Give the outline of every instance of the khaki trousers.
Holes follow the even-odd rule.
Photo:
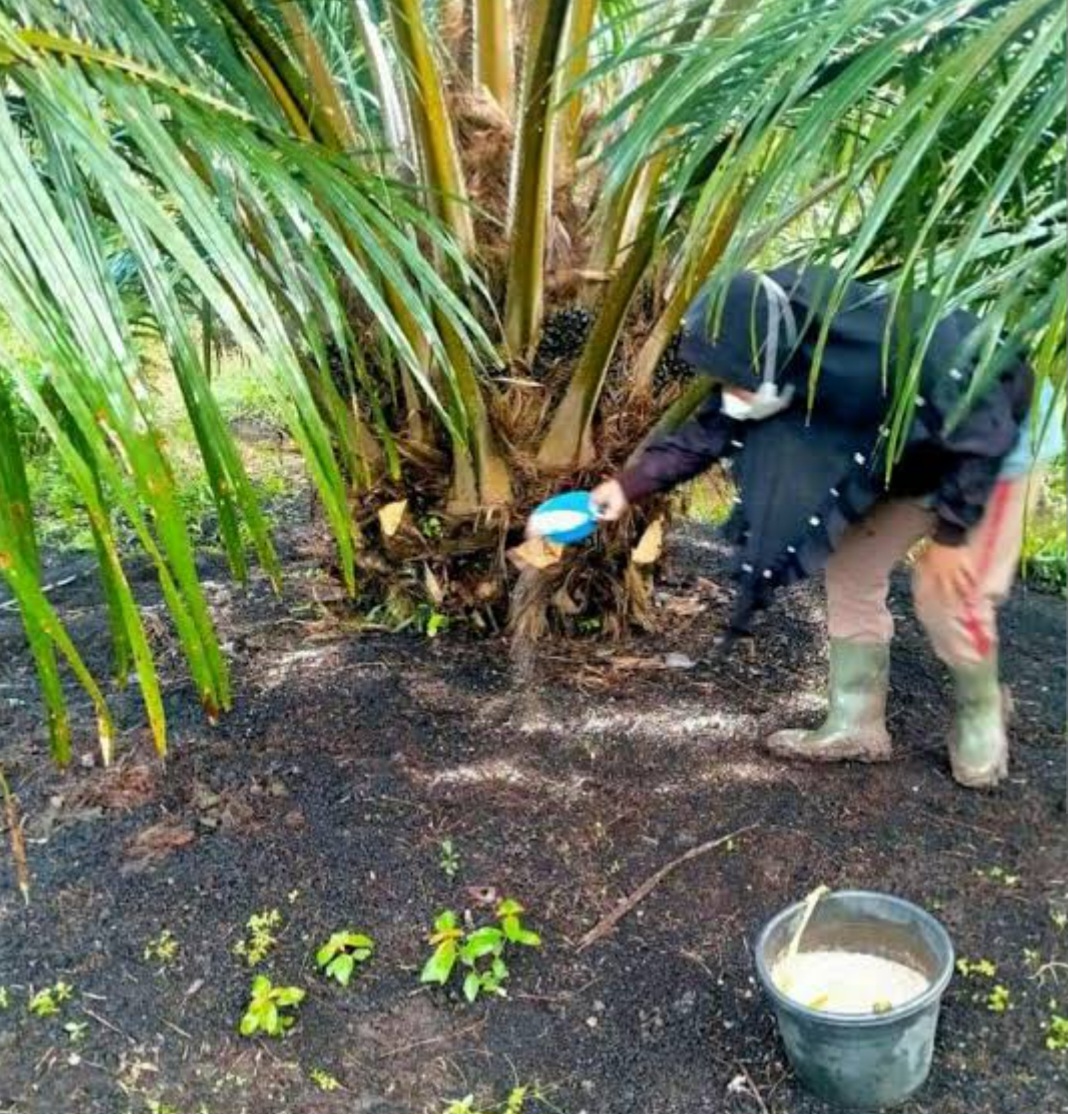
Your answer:
[[[997,483],[982,520],[970,533],[965,543],[971,555],[977,583],[973,598],[963,604],[947,605],[933,595],[919,564],[913,577],[913,604],[938,657],[949,666],[975,664],[984,659],[997,645],[996,611],[1012,587],[1020,554],[1029,492],[1038,489],[1037,476],[1026,476]],[[917,503],[896,500],[881,504],[866,518],[852,527],[825,567],[829,632],[832,638],[868,642],[890,642],[895,625],[887,606],[890,573],[916,543],[930,534],[936,521],[933,512]]]

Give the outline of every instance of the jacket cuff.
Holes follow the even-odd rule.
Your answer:
[[[625,470],[616,477],[629,503],[632,504],[658,491],[660,486],[637,466]]]
[[[967,539],[967,532],[966,528],[945,519],[939,518],[935,529],[932,535],[932,540],[937,544],[955,548],[964,545]]]

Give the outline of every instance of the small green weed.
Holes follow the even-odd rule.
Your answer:
[[[430,515],[419,520],[418,527],[420,533],[429,540],[436,540],[441,538],[443,530],[441,518]]]
[[[67,1034],[69,1041],[74,1044],[79,1043],[84,1039],[89,1027],[88,1022],[67,1021],[62,1027]]]
[[[973,961],[963,958],[957,959],[956,968],[958,973],[965,977],[980,977],[993,978],[997,972],[997,967],[993,962],[987,959],[981,959]]]
[[[450,617],[425,604],[420,604],[416,610],[416,622],[420,630],[430,639],[435,638],[441,633],[447,630],[451,624]]]
[[[147,1114],[180,1114],[179,1109],[166,1101],[149,1098],[145,1098]]]
[[[1045,1045],[1049,1051],[1068,1051],[1068,1017],[1052,1013],[1048,1022],[1044,1027],[1046,1031]]]
[[[506,898],[498,904],[496,912],[506,939],[510,943],[526,946],[536,947],[541,945],[541,939],[538,934],[525,928],[521,919],[525,909],[519,902],[510,898]]]
[[[979,878],[985,878],[989,881],[994,882],[1000,882],[1002,886],[1012,889],[1020,885],[1020,878],[1019,874],[1009,874],[1004,867],[991,867],[987,870],[977,870],[975,875]]]
[[[8,1009],[10,1005],[10,999],[9,992],[6,986],[0,986],[0,1012]]]
[[[1063,456],[1053,466],[1043,485],[1040,497],[1033,514],[1029,515],[1024,536],[1021,569],[1024,579],[1045,590],[1064,593],[1068,582],[1068,565],[1066,561],[1065,516],[1066,505],[1065,486],[1065,464]]]
[[[436,919],[428,940],[435,948],[421,972],[421,982],[446,985],[456,970],[465,971],[462,987],[464,996],[470,1003],[485,994],[506,995],[503,985],[510,973],[503,954],[509,945],[535,947],[541,944],[540,936],[523,926],[522,917],[525,910],[517,901],[508,897],[499,903],[496,910],[497,924],[479,926],[468,932],[461,928],[458,915],[452,910],[443,911]]]
[[[439,866],[445,876],[451,880],[460,872],[460,856],[451,839],[445,839],[440,845]]]
[[[281,914],[276,908],[251,915],[247,923],[248,935],[246,940],[239,941],[234,947],[234,953],[245,958],[249,966],[255,966],[262,962],[277,943],[276,931],[284,922]]]
[[[280,1037],[293,1026],[296,1020],[289,1011],[294,1010],[304,999],[306,992],[299,987],[274,986],[266,976],[258,975],[252,980],[250,1001],[240,1022],[239,1029],[242,1036],[251,1037],[259,1031],[269,1036]]]
[[[316,952],[316,962],[321,971],[346,988],[358,966],[366,962],[373,953],[375,945],[371,937],[351,930],[345,930],[334,933]]]
[[[1003,985],[997,984],[992,989],[986,999],[986,1006],[989,1011],[995,1013],[1004,1013],[1011,1008],[1011,997],[1009,989]]]
[[[1057,909],[1050,912],[1051,919],[1055,927],[1060,931],[1064,931],[1068,926],[1068,910],[1063,910]]]
[[[1018,886],[1020,882],[1020,876],[1007,873],[1001,866],[994,866],[986,870],[978,869],[975,873],[980,877],[986,878],[992,881],[999,882],[1009,888],[1013,888]]]
[[[540,1093],[527,1086],[516,1086],[511,1091],[503,1104],[494,1106],[488,1109],[480,1110],[476,1108],[474,1096],[468,1095],[459,1100],[454,1100],[445,1107],[441,1114],[523,1114],[528,1109],[527,1100],[532,1099],[536,1100],[541,1097]]]
[[[28,1006],[29,1011],[37,1017],[44,1018],[54,1016],[59,1013],[62,1005],[73,996],[73,987],[60,979],[51,987],[42,989],[31,996]]]
[[[314,1068],[309,1071],[309,1077],[314,1084],[321,1090],[325,1092],[331,1092],[340,1089],[341,1084],[333,1075],[321,1068]]]
[[[445,910],[434,921],[433,930],[427,940],[436,948],[422,970],[421,982],[436,982],[443,985],[447,982],[459,957],[459,950],[464,937],[464,931],[459,926],[459,919],[455,911]]]
[[[990,1012],[1003,1013],[1011,1008],[1010,1001],[1011,997],[1009,989],[1001,984],[996,984],[986,993],[979,992],[971,994],[971,1001],[975,1003],[983,1003]],[[997,965],[988,959],[969,960],[963,957],[957,960],[956,967],[961,976],[971,979],[994,979],[997,974]]]
[[[168,929],[163,929],[159,935],[146,943],[143,954],[146,961],[158,963],[162,966],[166,966],[174,962],[178,955],[180,948],[179,942]]]

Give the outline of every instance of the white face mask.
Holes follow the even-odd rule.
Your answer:
[[[768,323],[764,354],[763,380],[757,391],[744,398],[732,393],[727,389],[723,389],[721,407],[724,414],[735,421],[761,421],[778,414],[790,405],[794,394],[794,387],[790,385],[780,389],[775,381],[779,353],[780,327],[785,329],[787,341],[791,347],[797,344],[798,335],[795,318],[786,292],[768,276],[760,276],[768,307]]]
[[[724,388],[722,394],[722,411],[728,417],[737,421],[760,421],[777,414],[788,407],[793,398],[794,388],[790,385],[781,390],[772,382],[764,382],[751,397],[743,398]]]

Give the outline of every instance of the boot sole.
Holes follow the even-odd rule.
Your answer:
[[[971,789],[995,789],[1007,776],[1007,768],[999,767],[987,773],[978,774],[964,773],[952,768],[953,779],[963,787]]]
[[[997,787],[999,783],[1008,778],[1008,748],[1007,743],[1002,752],[995,763],[988,769],[978,772],[967,771],[959,767],[953,760],[952,750],[950,751],[951,765],[951,770],[954,780],[963,787],[974,789],[992,789]]]
[[[792,732],[782,732],[765,739],[765,748],[776,757],[803,762],[828,764],[839,762],[858,762],[866,764],[884,763],[892,759],[892,750],[889,738],[868,743],[843,743],[839,750],[832,746],[821,747],[818,743],[807,745],[802,741],[806,733],[800,731],[795,738]]]

